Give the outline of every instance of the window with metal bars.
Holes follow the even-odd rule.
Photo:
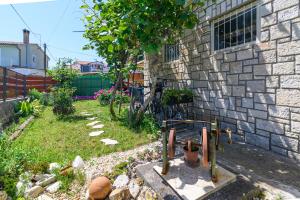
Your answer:
[[[219,50],[244,44],[251,42],[256,41],[257,33],[257,9],[256,5],[251,4],[233,12],[214,21],[213,24],[213,42],[214,50]]]
[[[179,46],[178,42],[177,44],[169,45],[165,45],[165,62],[169,62],[173,61],[178,60],[180,56]]]

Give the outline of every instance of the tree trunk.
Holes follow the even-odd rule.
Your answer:
[[[114,88],[112,94],[110,102],[110,112],[113,120],[117,119],[116,118],[116,115],[114,109],[114,105],[116,93],[118,88],[119,88],[120,84],[121,83],[123,79],[122,78],[122,73],[120,72],[119,71],[117,77],[118,75],[118,77]]]

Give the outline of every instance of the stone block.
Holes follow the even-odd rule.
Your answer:
[[[300,123],[300,113],[291,113],[291,120],[295,121],[299,121]]]
[[[273,25],[277,23],[277,18],[276,13],[274,13],[272,14],[261,18],[261,24],[262,28],[265,27]]]
[[[256,121],[256,128],[267,131],[272,132],[270,133],[284,134],[284,128],[283,124],[278,123],[266,120],[258,119]]]
[[[268,15],[272,13],[272,3],[268,3],[260,6],[260,13],[262,17]]]
[[[237,123],[237,128],[242,130],[246,132],[253,133],[255,132],[255,124],[243,121],[238,120]]]
[[[299,1],[297,0],[274,0],[273,2],[273,6],[274,12],[279,11],[277,10],[282,10],[286,8],[290,7],[299,3]]]
[[[266,87],[269,88],[275,88],[279,87],[279,77],[277,76],[267,76],[266,79]]]
[[[243,86],[232,86],[232,95],[234,96],[245,97],[245,87]]]
[[[279,146],[285,148],[289,150],[298,151],[298,140],[291,138],[289,138],[285,136],[272,134],[271,137],[271,144],[274,145]]]
[[[224,58],[225,62],[232,62],[236,60],[236,54],[234,53],[228,53],[224,55]]]
[[[248,109],[248,116],[262,119],[267,119],[267,112],[265,111],[256,110],[252,109]]]
[[[252,74],[253,73],[242,73],[244,74],[239,74],[239,80],[249,80],[253,79]]]
[[[286,62],[282,63],[279,63],[273,64],[273,74],[276,75],[293,74],[294,74],[295,70],[295,66],[294,62]]]
[[[247,115],[246,113],[234,111],[229,110],[227,111],[227,115],[230,119],[231,118],[238,120],[242,120],[246,121],[247,119]]]
[[[260,64],[269,63],[275,63],[276,61],[277,56],[276,55],[276,50],[266,50],[268,51],[263,51],[259,53],[259,62]]]
[[[250,144],[257,146],[258,146],[264,149],[269,150],[269,138],[254,134],[250,133],[246,133],[245,136],[245,141]]]
[[[299,40],[300,38],[300,22],[296,23],[293,23],[292,26],[292,39],[295,40]]]
[[[234,75],[227,75],[227,81],[228,85],[238,85],[238,80],[239,82],[238,75],[238,74]]]
[[[262,31],[261,34],[261,42],[265,42],[270,40],[270,35],[269,30],[265,30],[267,31]]]
[[[289,41],[291,42],[282,43],[278,44],[277,47],[277,51],[279,56],[284,56],[291,55],[300,54],[300,42],[298,41]]]
[[[254,96],[254,102],[258,103],[267,104],[275,104],[275,96],[274,94],[264,93],[255,93]]]
[[[237,73],[242,73],[243,68],[242,67],[242,62],[234,62],[230,63],[230,73],[234,73],[232,74]]]
[[[221,90],[223,94],[223,95],[228,96],[230,96],[232,93],[231,87],[229,86],[221,86]]]
[[[216,108],[227,109],[228,107],[228,100],[222,99],[217,99],[216,98],[215,103]]]
[[[288,20],[288,22],[282,22],[270,27],[270,32],[271,40],[282,38],[290,36],[291,32],[291,24]]]
[[[298,121],[291,121],[291,131],[296,133],[300,133],[300,122]]]
[[[266,64],[262,65],[254,65],[253,68],[254,75],[271,75],[272,69],[272,68],[271,64]]]
[[[254,107],[256,110],[260,110],[267,111],[268,109],[268,108],[267,104],[264,104],[256,103],[255,102]]]
[[[258,80],[254,81],[247,81],[247,91],[250,92],[264,92],[265,90],[265,81],[263,80]]]
[[[289,152],[285,149],[278,147],[272,145],[271,147],[271,151],[272,151],[281,155],[286,156],[287,156],[287,152]]]
[[[249,108],[253,108],[253,104],[254,106],[253,102],[253,98],[242,98],[242,107]]]
[[[266,137],[270,137],[270,132],[258,129],[256,129],[256,134]]]
[[[268,111],[269,115],[275,117],[286,119],[289,119],[290,111],[289,107],[280,106],[274,105],[270,105]]]
[[[300,89],[300,75],[284,75],[286,76],[281,76],[281,79],[280,84],[281,88],[291,88]]]
[[[291,7],[287,9],[279,11],[278,14],[278,20],[279,22],[289,20],[294,18],[299,17],[299,6],[297,5],[292,7]]]
[[[277,101],[277,104],[280,105],[294,107],[300,107],[300,90],[292,89],[277,89],[276,97]]]
[[[237,60],[244,60],[253,58],[253,54],[252,49],[248,49],[250,50],[242,50],[237,52]]]

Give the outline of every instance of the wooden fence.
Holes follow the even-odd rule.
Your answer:
[[[24,97],[26,97],[28,92],[32,89],[34,88],[41,92],[48,92],[51,87],[56,84],[56,80],[55,82],[51,77],[31,76],[26,76],[8,69],[6,68],[0,67],[0,101],[5,101],[10,99],[14,99]]]

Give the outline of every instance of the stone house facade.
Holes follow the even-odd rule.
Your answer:
[[[300,21],[299,0],[263,0],[259,1],[227,0],[218,0],[214,3],[208,3],[204,9],[198,10],[199,24],[192,30],[186,30],[178,44],[166,46],[158,55],[146,55],[144,78],[146,86],[156,78],[166,79],[174,87],[187,87],[192,89],[195,96],[192,108],[197,118],[206,118],[218,117],[222,122],[222,126],[231,127],[235,134],[235,138],[285,156],[300,160],[300,149],[299,145],[300,133]]]

